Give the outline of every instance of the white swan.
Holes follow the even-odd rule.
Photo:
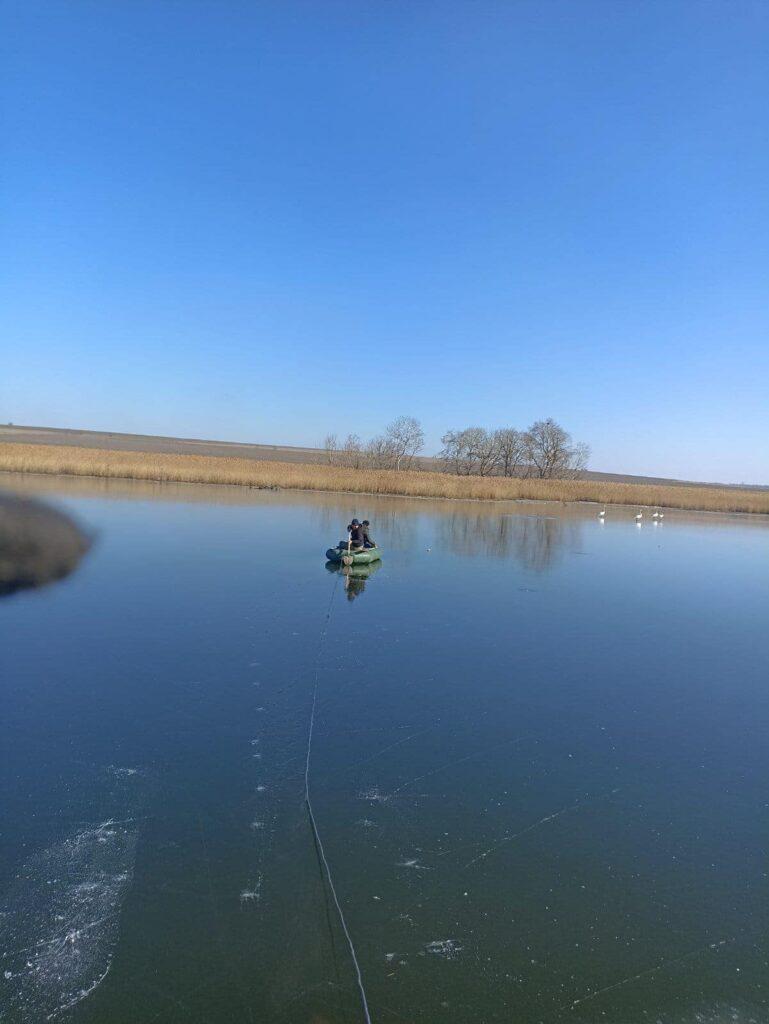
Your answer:
[[[652,518],[655,519],[659,518],[659,511],[655,511],[652,515]]]
[[[604,506],[603,510],[598,513],[598,518],[602,520],[605,518],[606,514],[606,509]]]
[[[639,511],[635,516],[635,521],[640,525],[643,518],[643,513],[640,509]]]

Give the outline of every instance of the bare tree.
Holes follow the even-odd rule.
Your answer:
[[[467,431],[457,431],[449,430],[441,438],[443,447],[439,455],[447,469],[459,475],[469,475],[472,469],[472,462],[466,436]]]
[[[394,469],[399,470],[410,467],[414,458],[424,447],[424,433],[418,420],[410,416],[400,416],[386,427],[385,438],[391,449],[394,461]]]
[[[460,475],[472,475],[487,476],[493,473],[498,463],[499,454],[495,435],[481,427],[470,427],[460,431],[450,431],[442,437],[443,449],[440,456],[451,470]]]
[[[589,449],[584,443],[572,444],[571,435],[551,418],[535,422],[524,435],[526,456],[532,467],[533,474],[541,478],[548,478],[570,476],[584,469],[589,455]]]
[[[334,465],[338,460],[339,446],[337,437],[335,433],[328,433],[324,439],[323,444],[323,448],[328,465]]]
[[[534,475],[543,478],[549,478],[555,476],[566,461],[570,435],[552,419],[541,421],[536,421],[525,434],[526,455],[532,466]]]
[[[388,439],[382,436],[378,436],[370,440],[366,445],[364,450],[365,460],[368,467],[376,469],[384,469],[393,468],[395,459],[392,447]]]
[[[361,469],[363,462],[363,448],[361,440],[358,435],[352,433],[347,435],[342,449],[343,457],[343,464],[350,468],[357,469]]]
[[[590,446],[583,442],[576,442],[573,446],[572,451],[571,464],[569,472],[572,477],[577,478],[586,470],[590,455]]]
[[[471,427],[465,431],[472,467],[471,471],[480,476],[492,475],[497,468],[499,454],[495,434],[481,427]]]
[[[504,477],[523,475],[521,472],[527,464],[526,447],[523,432],[513,428],[503,428],[495,431],[495,437],[497,448],[498,467]]]

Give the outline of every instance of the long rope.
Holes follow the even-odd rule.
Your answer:
[[[313,810],[310,792],[310,763],[318,694],[320,659],[328,631],[333,603],[338,584],[339,576],[337,576],[331,596],[320,638],[316,656],[312,705],[309,723],[305,770],[304,776],[305,788],[304,797],[309,819],[331,893],[350,952],[355,971],[365,1023],[372,1024],[360,966],[354,944],[337,894],[328,860],[323,845]]]

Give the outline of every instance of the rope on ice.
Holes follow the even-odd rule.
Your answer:
[[[315,661],[313,695],[309,725],[304,778],[305,788],[304,797],[310,823],[343,932],[349,948],[355,972],[364,1017],[366,1024],[372,1024],[362,974],[354,944],[337,894],[328,860],[323,845],[313,810],[310,792],[310,763],[318,693],[320,658],[327,636],[333,603],[338,584],[339,576],[337,576],[321,632]]]

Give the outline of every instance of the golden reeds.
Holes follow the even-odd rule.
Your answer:
[[[528,500],[579,501],[692,510],[769,514],[769,490],[679,485],[656,485],[579,480],[552,480],[467,477],[431,472],[354,469],[322,465],[253,460],[227,457],[121,451],[67,446],[0,443],[0,471],[55,474],[194,483],[224,484],[261,488],[283,488],[422,497],[491,500]]]

